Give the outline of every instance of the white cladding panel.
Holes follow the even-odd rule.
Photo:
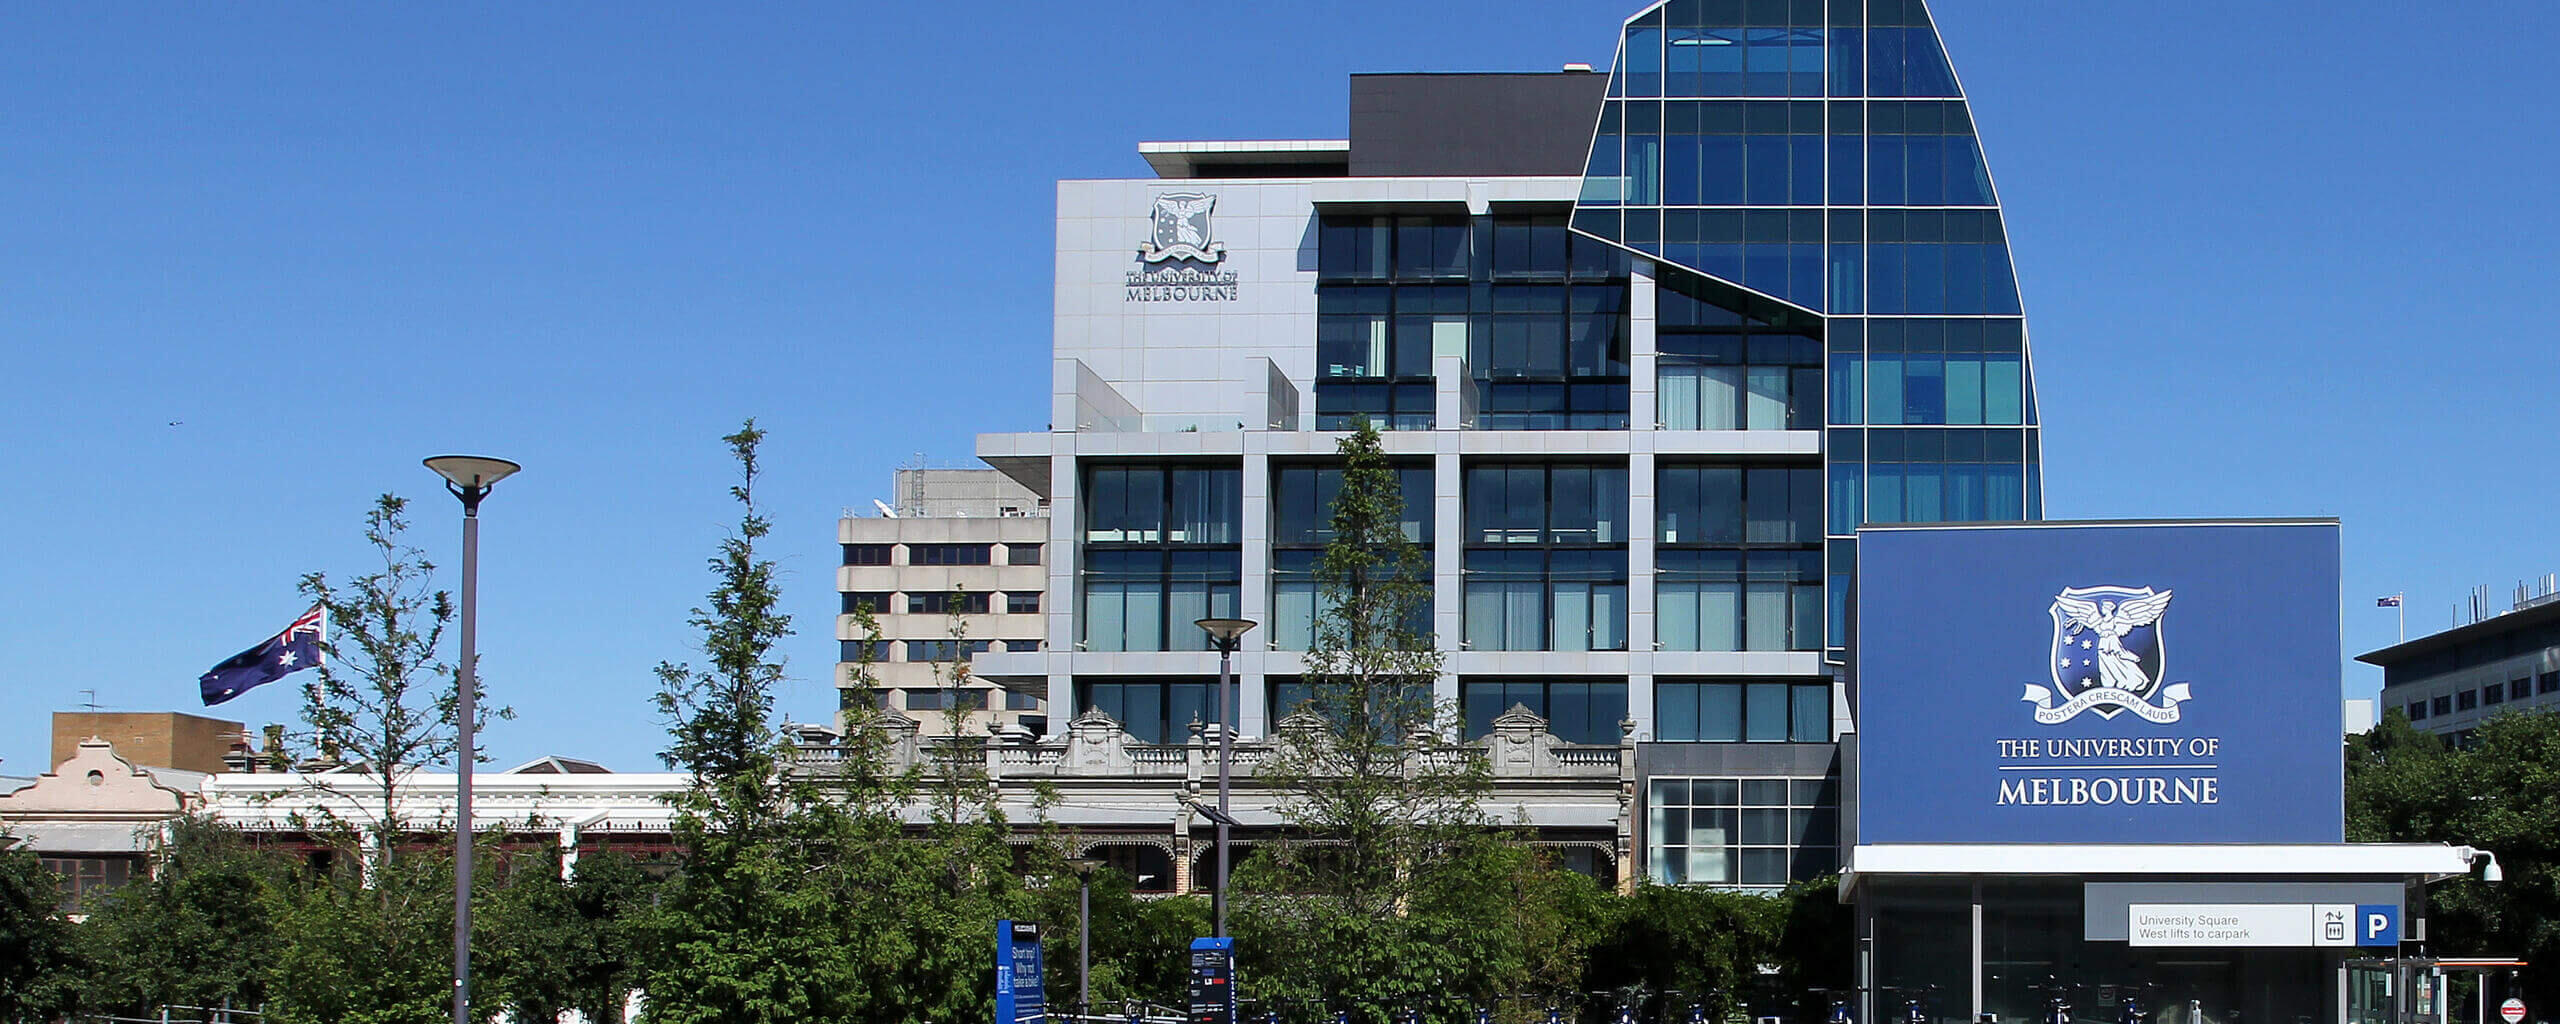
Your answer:
[[[1315,218],[1307,181],[1109,180],[1059,183],[1054,341],[1056,356],[1080,360],[1141,410],[1150,430],[1180,430],[1196,421],[1202,431],[1261,425],[1256,376],[1262,357],[1276,363],[1302,393],[1314,372]],[[1181,259],[1148,264],[1138,251],[1152,236],[1157,197],[1169,194],[1204,195],[1215,201],[1208,214],[1209,240],[1224,245],[1223,257],[1210,265]],[[1235,274],[1234,298],[1141,299],[1132,297],[1129,274],[1167,266]]]

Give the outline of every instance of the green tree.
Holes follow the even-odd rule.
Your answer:
[[[1313,639],[1303,658],[1309,699],[1279,726],[1281,741],[1261,770],[1295,836],[1267,845],[1238,869],[1236,931],[1247,992],[1288,1006],[1327,1003],[1364,1021],[1381,1021],[1408,1007],[1441,1021],[1531,988],[1563,990],[1578,984],[1588,943],[1608,917],[1608,902],[1588,880],[1557,870],[1520,836],[1498,827],[1482,809],[1491,785],[1485,761],[1457,735],[1457,710],[1431,697],[1443,661],[1429,626],[1429,562],[1405,527],[1400,484],[1373,426],[1363,423],[1336,447],[1343,479],[1330,508],[1328,543],[1316,567],[1318,606]]]
[[[380,567],[337,584],[321,571],[304,575],[299,589],[324,609],[328,619],[322,664],[303,686],[303,717],[312,729],[311,739],[323,759],[347,763],[354,777],[379,786],[372,821],[347,823],[363,832],[371,857],[388,860],[407,826],[399,816],[398,792],[411,773],[457,757],[458,690],[453,666],[439,660],[442,636],[456,613],[450,594],[434,586],[434,567],[423,551],[405,542],[407,499],[383,493],[366,514],[364,536],[380,561]],[[512,718],[511,710],[498,709],[498,716]]]
[[[79,968],[70,922],[57,909],[62,896],[61,878],[32,853],[21,849],[0,849],[0,1022],[30,1022],[54,1019],[69,1006],[73,980]]]
[[[654,1024],[869,1020],[877,1008],[863,967],[878,960],[857,926],[875,902],[846,865],[852,821],[808,782],[785,773],[788,749],[771,722],[774,692],[785,671],[773,648],[790,633],[773,564],[756,547],[771,529],[754,498],[763,432],[750,420],[724,439],[741,470],[730,495],[744,508],[738,526],[709,561],[718,584],[690,620],[702,633],[708,668],[662,663],[656,703],[669,722],[671,742],[662,759],[691,776],[689,788],[674,796],[673,834],[685,858],[653,947],[643,1019]]]
[[[254,847],[232,829],[207,819],[183,818],[173,821],[156,873],[108,894],[81,925],[79,937],[93,967],[84,977],[84,1006],[128,1016],[151,1015],[164,1005],[253,1007],[267,1002],[267,972],[288,939],[278,931],[277,920],[296,882],[290,860]]]
[[[1092,996],[1095,1010],[1113,1009],[1130,998],[1177,1006],[1188,984],[1188,942],[1211,931],[1209,901],[1192,895],[1139,899],[1128,876],[1115,868],[1096,868],[1091,878]],[[1050,1004],[1071,1010],[1078,990],[1076,946],[1080,891],[1074,874],[1062,871],[1028,894],[1027,917],[1044,923]]]
[[[265,974],[267,1019],[282,1024],[429,1024],[450,1019],[454,875],[450,858],[412,856],[382,861],[369,870],[340,863],[287,890],[274,924],[283,939]]]
[[[1416,866],[1441,863],[1484,836],[1490,823],[1480,806],[1490,787],[1486,767],[1453,740],[1455,709],[1436,704],[1431,693],[1443,660],[1428,627],[1430,563],[1403,527],[1401,490],[1375,428],[1364,421],[1337,445],[1343,480],[1329,513],[1329,539],[1316,567],[1318,606],[1313,639],[1303,656],[1307,714],[1282,721],[1282,742],[1260,771],[1279,797],[1281,812],[1304,841],[1272,844],[1264,883],[1278,891],[1310,893],[1349,922],[1397,917],[1434,873],[1415,871]]]
[[[475,982],[475,991],[487,992],[487,1006],[505,1006],[516,1021],[554,1021],[565,1011],[576,1010],[593,1022],[619,1022],[629,994],[639,986],[639,946],[648,926],[654,884],[629,857],[607,852],[580,857],[566,879],[562,877],[558,849],[507,853],[499,887],[485,896],[486,910],[475,915],[475,964],[487,965]]]
[[[2349,741],[2346,758],[2347,822],[2349,841],[2446,843],[2492,850],[2505,876],[2501,883],[2487,883],[2475,875],[2429,886],[2427,915],[2430,944],[2438,953],[2516,955],[2533,964],[2522,972],[2528,1004],[2560,997],[2560,714],[2544,711],[2506,712],[2484,721],[2458,748],[2410,727],[2402,713],[2394,708],[2372,732]]]
[[[1714,1019],[1742,1006],[1759,964],[1773,959],[1788,918],[1788,901],[1780,896],[1703,888],[1643,885],[1626,900],[1619,925],[1595,955],[1590,987],[1595,991],[1681,992],[1688,999],[1706,1002]]]

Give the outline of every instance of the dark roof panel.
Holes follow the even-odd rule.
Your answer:
[[[1352,76],[1350,98],[1350,174],[1355,177],[1580,176],[1609,76],[1577,71],[1548,73],[1425,74],[1365,74]]]

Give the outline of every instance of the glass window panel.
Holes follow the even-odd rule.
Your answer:
[[[1593,588],[1591,614],[1592,634],[1591,647],[1597,650],[1625,650],[1627,646],[1627,586],[1621,583],[1600,585]]]
[[[1688,884],[1725,885],[1734,884],[1734,873],[1731,852],[1722,846],[1712,847],[1692,847],[1687,849],[1686,875]]]
[[[1650,842],[1657,847],[1670,846],[1674,847],[1686,844],[1689,839],[1690,814],[1685,806],[1663,807],[1660,802],[1662,794],[1658,790],[1656,803],[1649,808],[1647,819]]]
[[[1745,686],[1746,706],[1744,710],[1745,740],[1749,742],[1784,742],[1788,739],[1789,719],[1789,686],[1782,683],[1752,683]]]
[[[1945,521],[1942,468],[1935,465],[1912,463],[1903,468],[1905,522],[1934,522]]]
[[[1791,694],[1792,704],[1791,740],[1795,742],[1830,742],[1830,688],[1826,685],[1810,685],[1800,684],[1793,687]]]
[[[1789,881],[1788,866],[1788,850],[1781,848],[1745,848],[1740,851],[1740,869],[1737,885],[1782,885]]]
[[[1979,356],[1972,354],[1950,354],[1944,363],[1945,422],[1952,425],[1975,425],[1983,422],[1983,365]]]
[[[1987,357],[1982,366],[1983,422],[1989,424],[2017,424],[2021,422],[2022,380],[2019,359],[2014,355],[1994,354]]]
[[[1657,582],[1657,638],[1665,650],[1694,651],[1705,649],[1700,646],[1700,585],[1695,582],[1667,581]]]
[[[1704,742],[1739,742],[1743,740],[1743,687],[1739,684],[1715,683],[1699,685],[1697,740]],[[1720,791],[1720,799],[1699,798],[1702,803],[1733,802],[1733,793],[1729,790]]]
[[[1667,743],[1699,740],[1699,684],[1677,683],[1657,683],[1656,688],[1656,739]],[[1656,801],[1662,798],[1658,782]],[[1681,798],[1685,799],[1685,788]]]
[[[1741,645],[1742,584],[1734,579],[1704,582],[1699,587],[1699,651],[1736,651],[1744,649]]]
[[[1503,642],[1495,650],[1539,650],[1545,647],[1544,612],[1540,585],[1534,582],[1522,581],[1506,585],[1502,597]]]
[[[1744,622],[1746,633],[1746,651],[1781,651],[1789,649],[1789,628],[1792,620],[1790,596],[1791,587],[1787,583],[1756,580],[1747,583]],[[1783,723],[1779,727],[1783,734]]]
[[[1547,649],[1565,651],[1591,650],[1591,583],[1559,582],[1551,585],[1555,619],[1552,640]]]

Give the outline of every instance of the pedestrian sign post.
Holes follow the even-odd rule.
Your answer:
[[[1235,998],[1233,980],[1233,939],[1226,937],[1195,938],[1190,945],[1190,978],[1187,1020],[1190,1024],[1235,1024]]]

